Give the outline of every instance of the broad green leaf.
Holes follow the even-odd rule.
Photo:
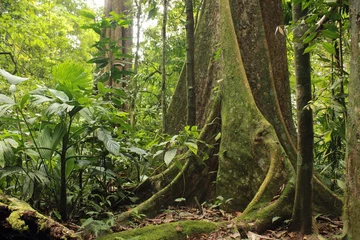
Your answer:
[[[324,136],[324,142],[327,143],[331,141],[332,131],[329,131],[325,133]]]
[[[51,137],[51,156],[56,149],[62,140],[67,131],[66,126],[66,124],[62,122],[61,122],[57,124]]]
[[[29,176],[25,176],[22,194],[23,195],[23,199],[26,201],[30,199],[33,195],[34,189],[34,182]]]
[[[323,30],[321,31],[322,35],[332,40],[340,38],[339,37],[339,33],[337,31],[333,31],[328,29]]]
[[[66,61],[53,68],[53,70],[52,74],[55,79],[69,91],[72,92],[78,91],[81,89],[88,90],[92,90],[92,78],[89,72],[86,71],[85,67],[81,64],[74,61]]]
[[[196,143],[190,142],[186,142],[184,143],[196,156],[198,149],[198,147]]]
[[[31,103],[36,106],[41,104],[45,102],[52,102],[53,100],[53,99],[40,95],[31,95]]]
[[[55,97],[61,101],[61,102],[65,103],[69,101],[69,98],[64,92],[53,89],[49,89],[49,93],[50,91],[54,96]]]
[[[273,223],[279,219],[281,218],[278,216],[272,218],[272,223]]]
[[[175,148],[173,148],[165,152],[164,159],[165,164],[168,166],[172,161],[176,155],[177,151],[177,149]]]
[[[304,42],[305,44],[310,42],[316,37],[317,33],[318,32],[314,32],[312,33],[307,37],[303,40],[303,44]]]
[[[129,148],[130,151],[139,155],[145,155],[148,153],[142,149],[141,149],[133,146]]]
[[[98,82],[97,87],[100,93],[105,94],[113,91],[112,89],[108,88],[106,88],[102,82]]]
[[[84,108],[82,109],[81,109],[79,113],[87,122],[92,124],[93,123],[96,121],[93,119],[93,115],[89,108]]]
[[[54,114],[59,116],[63,116],[67,113],[71,111],[71,110],[75,107],[64,103],[61,104],[56,102],[52,104],[46,109],[45,114],[46,116],[50,116],[54,115]]]
[[[3,104],[5,105],[0,105],[0,116],[4,116],[8,109],[12,107],[14,105],[10,104]]]
[[[0,103],[12,105],[16,104],[15,103],[15,101],[11,98],[3,94],[0,94]]]
[[[322,45],[325,49],[325,50],[331,54],[336,55],[336,51],[334,45],[330,43],[324,42],[323,41]]]
[[[88,61],[88,63],[104,64],[108,65],[107,64],[109,63],[109,59],[108,58],[100,57],[95,57],[97,58],[93,58]]]
[[[96,17],[95,13],[89,10],[80,10],[79,12],[80,16],[86,17],[86,18],[94,20],[96,19]]]
[[[317,48],[317,44],[315,43],[310,45],[304,50],[304,54],[307,53],[311,52]]]
[[[66,161],[66,170],[65,168],[66,179],[68,178],[73,170],[75,165],[74,160],[75,162],[74,158],[72,158]]]
[[[44,171],[38,170],[36,171],[33,172],[33,173],[36,178],[40,183],[45,184],[50,184],[50,181],[48,177]]]
[[[176,159],[175,157],[174,162],[175,166],[181,171],[183,168],[183,166],[179,160],[180,159]]]
[[[114,141],[110,133],[105,129],[101,128],[96,131],[96,132],[98,139],[103,142],[106,149],[111,153],[116,156],[120,155],[120,145],[118,142]]]
[[[338,86],[344,81],[342,80],[344,79],[340,78],[338,80],[334,82],[334,83],[331,87],[330,89],[332,90],[336,88]]]
[[[344,191],[346,187],[346,185],[344,181],[337,179],[336,182],[337,180],[337,184],[340,189]]]
[[[49,159],[48,160],[52,158],[52,143],[51,134],[51,130],[49,127],[45,127],[40,133],[37,140],[38,147],[41,149],[39,150],[42,158],[47,159]]]
[[[31,94],[26,93],[22,98],[20,104],[20,108],[23,109],[24,109],[24,108],[29,101],[30,95]]]
[[[215,141],[218,141],[221,137],[221,132],[219,132],[215,138]]]
[[[3,140],[5,141],[4,142],[9,145],[13,148],[17,148],[19,146],[18,142],[13,139],[7,138]]]

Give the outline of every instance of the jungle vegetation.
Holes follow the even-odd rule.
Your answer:
[[[15,201],[12,197],[21,200],[44,215],[64,224],[71,222],[95,236],[108,234],[115,223],[130,221],[134,218],[150,217],[179,202],[189,206],[215,202],[222,210],[242,212],[233,221],[240,232],[252,231],[260,233],[280,223],[290,223],[290,229],[305,234],[313,233],[313,218],[317,213],[344,217],[344,235],[353,240],[360,235],[359,197],[360,187],[359,59],[360,3],[346,0],[251,0],[247,1],[225,0],[104,0],[103,7],[86,0],[3,0],[0,4],[0,67],[1,71],[0,102],[0,172],[1,207]],[[0,215],[1,222],[8,221],[8,215]],[[18,224],[17,230],[30,231]],[[15,210],[8,208],[9,215]]]

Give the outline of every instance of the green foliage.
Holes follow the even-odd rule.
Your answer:
[[[22,195],[25,200],[38,201],[40,205],[45,203],[51,208],[51,202],[55,203],[54,207],[59,208],[58,190],[62,187],[60,184],[63,161],[65,161],[66,188],[70,191],[67,204],[72,206],[71,211],[76,211],[82,205],[90,204],[80,197],[91,196],[91,184],[96,183],[107,190],[107,184],[112,181],[117,181],[117,174],[107,168],[110,160],[109,155],[115,157],[120,155],[120,141],[112,136],[118,136],[125,128],[114,129],[112,125],[126,126],[126,115],[121,115],[114,106],[112,102],[104,101],[104,94],[93,95],[91,79],[82,65],[71,62],[64,62],[53,69],[53,77],[57,83],[56,88],[40,87],[23,96],[20,101],[15,101],[11,98],[4,95],[0,96],[0,105],[3,110],[1,116],[5,121],[3,123],[8,130],[3,132],[0,136],[0,162],[3,168],[0,172],[0,182],[8,194],[15,195]],[[111,206],[111,201],[107,199],[105,203]],[[97,183],[100,176],[102,181]],[[102,207],[96,210],[101,211]]]

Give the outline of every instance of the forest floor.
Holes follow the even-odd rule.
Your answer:
[[[309,240],[338,239],[335,235],[340,235],[343,227],[341,219],[320,215],[316,216],[316,224],[314,228],[314,234],[307,236],[300,236],[295,233],[287,231],[288,223],[290,221],[285,221],[275,229],[265,231],[265,233],[259,234],[251,232],[247,232],[247,237],[241,239],[240,232],[234,232],[234,223],[230,220],[241,214],[240,212],[232,213],[228,213],[218,209],[219,208],[206,208],[170,207],[154,218],[146,218],[134,220],[128,225],[116,225],[113,229],[114,232],[124,231],[130,229],[143,227],[149,225],[156,225],[184,220],[205,220],[215,222],[226,222],[228,223],[216,231],[209,234],[201,234],[196,236],[188,237],[189,240],[221,240],[244,239],[255,240],[278,239],[282,239],[286,240],[291,239],[305,239]]]

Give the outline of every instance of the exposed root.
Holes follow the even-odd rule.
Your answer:
[[[294,177],[288,181],[284,190],[279,198],[262,208],[256,209],[255,208],[248,210],[237,218],[235,219],[238,229],[242,236],[246,236],[246,233],[249,231],[260,233],[264,232],[265,230],[273,228],[277,224],[291,217],[294,196],[295,190],[295,182]]]

